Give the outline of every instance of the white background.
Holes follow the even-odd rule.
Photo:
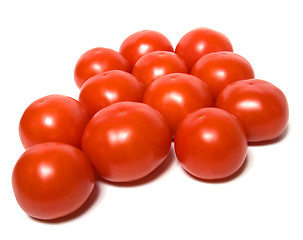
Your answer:
[[[303,239],[303,199],[302,195],[303,183],[303,167],[302,146],[303,124],[302,95],[303,43],[302,30],[303,16],[299,1],[239,1],[190,1],[130,1],[0,1],[0,102],[1,106],[0,143],[1,150],[0,167],[1,186],[0,222],[0,239],[185,239]],[[135,185],[115,185],[98,181],[95,189],[87,204],[74,214],[60,221],[44,222],[35,220],[27,216],[16,203],[11,186],[11,174],[15,163],[23,151],[18,134],[18,122],[25,108],[33,101],[46,95],[56,93],[78,98],[78,90],[73,79],[73,70],[78,57],[87,50],[97,46],[111,48],[118,50],[121,43],[127,36],[139,30],[148,29],[156,30],[166,35],[175,47],[180,38],[188,31],[201,26],[208,27],[222,32],[232,41],[235,52],[245,57],[253,66],[257,77],[271,82],[283,90],[288,99],[290,108],[290,119],[286,134],[280,141],[264,146],[250,146],[247,161],[235,178],[223,182],[211,183],[195,180],[183,171],[172,152],[166,163],[150,176]]]

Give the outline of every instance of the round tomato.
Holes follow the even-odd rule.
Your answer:
[[[221,179],[229,176],[236,172],[241,166],[245,160],[247,149],[247,141],[243,130],[237,119],[231,114],[223,110],[215,108],[204,108],[191,113],[185,117],[177,129],[175,137],[175,149],[176,155],[183,168],[191,174],[198,178],[211,180],[216,179]]]
[[[87,123],[90,119],[90,115],[86,109],[81,103],[74,99],[63,95],[50,95],[39,99],[30,104],[22,115],[19,125],[19,135],[24,148],[27,148],[36,144],[44,142],[62,142],[73,145],[80,148],[82,133]]]
[[[89,122],[84,132],[82,142],[82,149],[91,161],[96,171],[100,177],[113,182],[127,182],[139,179],[147,175],[160,165],[165,159],[168,154],[171,144],[171,133],[168,125],[162,116],[155,110],[146,104],[133,102],[122,102],[115,103],[99,111]]]
[[[275,139],[283,132],[287,124],[289,116],[289,112],[287,100],[282,91],[272,84],[263,80],[255,79],[251,79],[232,83],[227,86],[219,95],[216,102],[216,106],[229,112],[236,116],[242,124],[246,132],[247,136],[249,142],[257,142]]]
[[[35,218],[47,220],[59,218],[67,215],[75,211],[86,201],[93,189],[94,185],[94,173],[89,161],[83,153],[75,147],[67,144],[51,142],[38,144],[25,151],[21,156],[15,166],[12,175],[12,185],[16,199],[21,208],[29,215]]]
[[[129,62],[132,68],[137,60],[145,54],[150,52],[157,51],[169,51],[173,52],[174,50],[172,45],[170,41],[162,34],[156,31],[148,30],[144,30],[134,33],[125,39],[122,43],[120,47],[120,52]]]
[[[197,28],[185,34],[179,41],[176,47],[175,52],[182,58],[183,58],[190,70],[198,60],[203,56],[207,54],[212,52],[223,51],[233,51],[232,45],[228,38],[223,34],[217,31],[207,28]]]
[[[82,55],[77,62],[75,67],[74,74],[74,79],[78,87],[80,88],[86,80],[95,75],[106,71],[113,70],[122,70],[128,72],[130,71],[130,67],[128,61],[118,52],[114,50],[106,48],[98,47],[89,50]]]
[[[196,77],[188,74],[180,73],[173,73],[161,77],[155,80],[147,89],[144,96],[144,102],[160,112],[164,117],[169,124],[173,133],[176,131],[177,127],[182,119],[189,113],[200,108],[213,106],[213,100],[210,92],[206,84]]]
[[[92,116],[98,111],[103,108],[117,102],[126,101],[130,101],[141,102],[144,94],[144,87],[142,83],[135,78],[132,74],[119,70],[112,70],[102,73],[98,74],[89,79],[85,82],[81,88],[79,96],[79,100],[88,110]]]
[[[132,73],[135,77],[143,83],[146,88],[157,78],[164,75],[171,73],[188,73],[188,70],[184,61],[178,56],[174,52],[160,51],[153,51],[155,52],[148,53],[141,57],[136,63],[133,68]]]
[[[254,78],[254,72],[252,67],[250,63],[246,59],[239,55],[232,52],[213,52],[215,53],[210,53],[199,59],[192,69],[191,74],[195,75],[206,83],[210,89],[214,98],[215,99],[221,90],[231,83],[236,81]]]

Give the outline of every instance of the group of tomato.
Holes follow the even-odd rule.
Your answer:
[[[208,180],[225,178],[232,175],[241,167],[246,157],[248,142],[260,142],[274,139],[281,135],[287,125],[288,117],[288,104],[283,92],[270,83],[255,78],[253,68],[245,58],[233,52],[232,44],[227,37],[221,33],[207,28],[197,28],[185,34],[178,43],[175,49],[167,38],[159,32],[147,30],[134,33],[124,40],[118,52],[111,49],[98,47],[85,52],[79,59],[75,67],[74,76],[75,81],[80,90],[79,101],[69,97],[60,95],[50,95],[34,101],[25,111],[21,118],[19,128],[20,138],[26,150],[15,165],[12,176],[12,183],[15,196],[22,209],[30,216],[40,219],[55,219],[69,214],[77,209],[87,200],[93,189],[95,181],[94,173],[106,180],[113,182],[130,182],[145,177],[159,166],[167,157],[173,140],[177,158],[183,168],[195,177]]]

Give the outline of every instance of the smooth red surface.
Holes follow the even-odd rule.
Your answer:
[[[223,90],[218,97],[216,102],[216,106],[229,112],[236,116],[242,124],[246,132],[247,136],[249,142],[257,142],[271,140],[282,134],[287,124],[289,116],[289,112],[287,99],[281,90],[272,84],[263,80],[255,79],[251,79],[232,83]]]
[[[79,96],[79,101],[85,106],[92,116],[101,109],[110,105],[117,102],[126,101],[142,102],[144,93],[144,87],[142,83],[135,78],[132,74],[119,70],[112,70],[102,73],[98,74],[87,80],[81,88]]]
[[[206,55],[199,60],[197,62],[192,69],[191,73],[199,78],[207,84],[211,91],[214,98],[215,99],[220,92],[229,84],[236,81],[248,79],[255,77],[253,69],[250,63],[243,57],[235,53],[231,52],[214,52]]]
[[[122,43],[120,47],[120,52],[128,61],[132,68],[137,61],[137,60],[145,54],[150,52],[157,51],[169,51],[173,52],[174,50],[172,45],[168,38],[161,33],[156,31],[150,30],[143,30],[132,34],[125,39]]]
[[[190,70],[198,60],[203,56],[207,54],[212,52],[223,51],[233,51],[232,45],[229,39],[223,34],[217,31],[208,28],[200,27],[202,28],[197,28],[185,34],[179,41],[176,47],[175,52],[182,58],[183,58]]]
[[[35,218],[47,220],[59,218],[68,215],[76,210],[86,201],[93,189],[94,185],[94,172],[86,156],[78,149],[70,145],[61,143],[48,142],[36,145],[30,148],[22,154],[15,166],[12,175],[12,185],[16,199],[21,208],[29,215]]]
[[[172,73],[188,73],[187,67],[185,63],[179,56],[172,52],[162,51],[153,51],[155,52],[148,53],[141,57],[136,63],[133,68],[132,73],[135,77],[143,83],[146,88],[156,79],[161,76]]]
[[[132,71],[131,70],[130,66],[127,60],[118,52],[114,50],[107,48],[98,47],[89,50],[82,55],[81,55],[76,64],[74,71],[74,79],[78,87],[81,88],[85,81],[91,77],[100,73],[111,70],[122,70],[128,72]]]
[[[221,179],[229,176],[236,172],[241,166],[245,160],[247,149],[247,141],[243,130],[237,119],[231,114],[223,110],[215,108],[203,108],[205,109],[200,109],[186,116],[179,126],[175,135],[175,140],[174,140],[176,155],[183,168],[191,174],[198,178],[211,180],[216,179]]]
[[[180,122],[185,116],[191,112],[200,108],[213,106],[213,100],[210,92],[206,84],[196,77],[188,74],[178,73],[173,73],[161,77],[155,80],[147,89],[144,96],[144,102],[159,111],[164,117],[169,124],[173,134],[174,134]]]
[[[84,132],[82,142],[82,149],[90,160],[99,176],[107,180],[115,182],[130,182],[141,178],[149,174],[163,162],[168,154],[171,144],[171,133],[168,125],[162,116],[155,110],[146,104],[133,102],[122,102],[115,103],[99,111],[89,122]]]
[[[74,99],[63,95],[49,95],[32,102],[24,112],[20,120],[19,127],[19,133],[21,141],[25,149],[39,143],[52,141],[55,142],[61,142],[73,145],[80,148],[83,130],[90,119],[90,115],[86,109],[81,103]]]

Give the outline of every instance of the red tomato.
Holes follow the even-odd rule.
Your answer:
[[[29,215],[35,218],[47,220],[63,217],[77,210],[88,198],[94,186],[94,172],[86,156],[78,149],[70,145],[61,143],[48,142],[36,145],[28,149],[19,159],[14,168],[12,175],[12,185],[16,199],[21,208]]]
[[[278,137],[285,129],[289,118],[289,112],[287,100],[282,91],[272,84],[263,80],[253,79],[235,82],[226,87],[219,95],[216,102],[216,106],[229,112],[236,116],[242,124],[246,132],[247,136],[249,142],[257,142],[271,140]]]
[[[174,50],[172,45],[170,41],[162,34],[156,31],[148,30],[142,30],[131,35],[124,40],[120,47],[120,52],[129,62],[132,68],[137,60],[145,54],[150,52],[157,51],[168,51],[173,52]]]
[[[186,116],[179,126],[175,136],[175,147],[176,155],[183,168],[191,174],[198,178],[211,180],[224,178],[229,176],[236,172],[241,166],[245,160],[247,149],[247,141],[243,130],[237,119],[231,114],[220,109],[214,108],[203,108],[205,109],[200,109]]]
[[[173,73],[161,77],[155,80],[147,89],[144,96],[144,102],[160,112],[164,117],[169,124],[173,133],[175,133],[177,127],[182,119],[189,113],[200,108],[213,106],[213,100],[210,92],[206,84],[196,77],[188,74],[180,73]]]
[[[174,52],[160,51],[153,51],[155,52],[148,53],[141,57],[136,63],[133,68],[132,73],[135,77],[139,80],[147,87],[157,78],[164,75],[171,73],[188,73],[188,70],[184,61],[178,56]]]
[[[114,103],[124,101],[132,101],[141,102],[143,98],[144,92],[144,88],[143,84],[139,81],[131,74],[120,70],[113,70],[98,74],[87,80],[81,88],[79,97],[79,101],[84,104],[92,116],[101,109]]]
[[[85,127],[90,118],[90,116],[85,107],[79,102],[72,98],[61,95],[50,95],[39,99],[30,104],[23,114],[19,124],[19,133],[21,141],[25,149],[36,144],[44,142],[64,142],[80,148],[82,134]]]
[[[226,36],[219,32],[208,28],[197,28],[187,33],[181,38],[176,47],[175,52],[182,58],[183,58],[190,70],[198,60],[203,56],[207,54],[212,52],[223,51],[233,51],[232,45],[230,41]]]
[[[128,72],[131,70],[129,64],[125,58],[118,52],[114,50],[106,48],[97,47],[89,50],[82,55],[77,62],[75,67],[74,74],[74,78],[77,85],[80,88],[86,80],[93,76],[106,71],[113,70],[122,70]]]
[[[191,74],[195,75],[206,83],[210,89],[215,100],[222,89],[232,82],[253,78],[254,78],[254,72],[252,67],[250,63],[246,59],[239,55],[232,52],[214,52],[206,55],[199,60],[194,66],[191,71]]]
[[[107,180],[115,182],[127,182],[139,179],[147,175],[160,165],[165,159],[168,154],[171,144],[171,133],[168,125],[164,119],[157,111],[145,104],[133,102],[122,102],[115,103],[99,111],[89,122],[84,132],[82,142],[82,148],[92,163],[99,176]]]

